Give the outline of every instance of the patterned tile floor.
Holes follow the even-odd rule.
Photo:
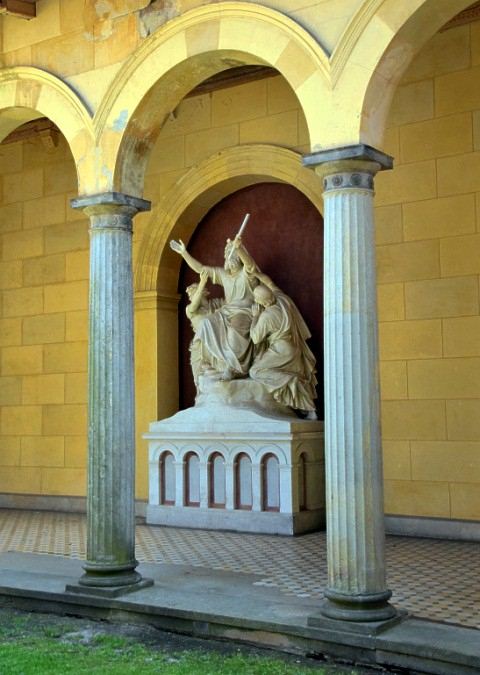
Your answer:
[[[281,593],[292,596],[316,598],[322,596],[326,581],[326,549],[324,533],[315,533],[295,538],[168,528],[138,525],[136,529],[137,545],[137,557],[140,562],[181,564],[213,569],[247,573],[259,576],[258,585],[276,587]],[[433,620],[480,628],[480,544],[415,538],[387,537],[387,561],[389,586],[394,590],[393,603],[418,616]],[[58,555],[82,559],[85,554],[86,532],[85,517],[77,514],[0,510],[0,552],[18,551]]]

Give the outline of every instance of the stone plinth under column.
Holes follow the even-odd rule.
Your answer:
[[[325,518],[323,439],[323,422],[300,419],[288,409],[275,403],[259,383],[248,380],[236,380],[228,382],[210,382],[206,379],[201,383],[196,405],[167,419],[151,423],[149,432],[143,436],[149,441],[149,504],[147,508],[147,523],[175,526],[290,535],[322,528]],[[190,480],[203,487],[198,506],[189,505],[188,485]],[[189,476],[189,460],[194,454],[197,458],[192,466],[199,477]],[[215,503],[215,488],[223,497],[223,504]],[[178,491],[179,470],[180,465],[183,488]],[[223,469],[216,475],[215,456]],[[175,470],[166,468],[168,462],[175,464]]]

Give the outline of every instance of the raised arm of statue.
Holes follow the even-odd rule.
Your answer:
[[[257,265],[252,257],[248,252],[243,244],[241,237],[237,236],[233,241],[233,246],[235,251],[238,255],[247,273],[251,274],[255,274],[258,269]]]
[[[203,267],[202,263],[201,263],[188,253],[185,244],[180,238],[178,241],[174,240],[170,240],[170,248],[177,253],[182,256],[182,257],[190,268],[199,274],[202,271]]]
[[[254,274],[259,281],[259,282],[268,288],[274,293],[280,290],[269,276],[261,272],[257,268]]]

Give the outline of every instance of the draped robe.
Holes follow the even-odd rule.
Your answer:
[[[200,342],[203,362],[209,364],[217,371],[223,371],[230,370],[235,377],[244,377],[248,375],[253,355],[253,344],[250,337],[250,329],[252,318],[252,305],[254,301],[253,291],[258,282],[255,276],[248,274],[243,265],[235,274],[231,274],[222,267],[205,267],[213,283],[223,285],[225,298],[221,307],[211,314],[207,314],[198,325],[196,336]]]
[[[257,346],[255,360],[249,372],[250,378],[262,383],[279,403],[300,410],[315,411],[314,400],[316,396],[315,357],[306,343],[310,333],[299,311],[291,299],[280,291],[274,290],[276,302],[263,310],[252,327],[250,332],[253,343]]]

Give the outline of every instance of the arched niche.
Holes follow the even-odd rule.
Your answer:
[[[140,244],[135,270],[135,291],[139,293],[157,291],[160,295],[173,296],[177,291],[181,259],[170,250],[169,240],[181,238],[187,243],[201,220],[212,207],[230,194],[242,188],[262,182],[279,182],[294,186],[308,198],[319,211],[323,213],[322,187],[320,178],[312,171],[302,166],[301,156],[296,152],[276,146],[261,144],[249,144],[225,149],[208,158],[182,176],[153,208],[144,236]]]
[[[173,453],[170,451],[163,451],[159,458],[159,486],[160,504],[170,506],[175,505],[175,459]]]
[[[262,459],[261,467],[262,471],[262,509],[265,511],[280,511],[280,467],[278,459],[273,453],[267,453]]]
[[[208,463],[209,502],[210,508],[224,508],[226,503],[226,475],[225,458],[220,452],[216,451],[211,454]]]
[[[243,236],[245,246],[260,268],[296,303],[312,334],[309,344],[317,359],[318,405],[319,416],[323,418],[323,220],[317,208],[296,187],[276,182],[260,182],[232,193],[214,206],[199,223],[189,243],[189,252],[203,264],[222,266],[224,245],[227,237],[233,238],[246,212],[252,215]],[[179,307],[179,367],[180,407],[185,408],[194,404],[195,389],[191,373],[189,346],[192,336],[191,326],[185,314],[186,300],[185,287],[198,280],[198,275],[182,263],[178,289],[182,298]],[[212,297],[223,297],[223,288],[208,284]]]
[[[253,486],[252,463],[251,458],[247,454],[242,452],[237,455],[234,462],[235,496],[235,509],[251,511],[253,503]]]
[[[136,344],[137,353],[142,353],[142,362],[149,365],[137,368],[136,376],[138,429],[146,429],[151,420],[164,418],[178,410],[179,397],[178,374],[178,290],[181,258],[172,252],[169,246],[170,239],[182,238],[187,244],[198,225],[211,208],[236,190],[263,182],[277,182],[293,186],[303,194],[321,214],[323,209],[321,180],[314,172],[302,166],[300,155],[288,149],[262,144],[255,144],[228,148],[210,157],[183,175],[153,208],[139,245],[134,277],[137,311]],[[218,254],[224,251],[222,244]]]

